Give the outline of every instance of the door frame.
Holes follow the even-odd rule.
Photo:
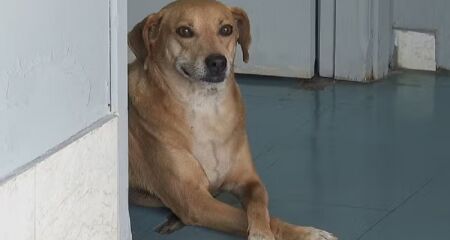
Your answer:
[[[128,1],[116,0],[109,0],[110,22],[110,90],[110,104],[111,112],[118,116],[118,145],[117,149],[118,153],[117,184],[118,194],[117,205],[118,227],[117,225],[118,235],[118,239],[123,240],[131,240],[131,232],[128,202],[128,105],[127,107],[128,99],[127,48],[127,5]]]

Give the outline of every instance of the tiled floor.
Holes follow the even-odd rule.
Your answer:
[[[394,73],[386,80],[367,85],[345,82],[332,84],[323,90],[304,90],[296,80],[243,76],[239,76],[242,92],[245,97],[248,115],[248,130],[257,167],[268,189],[271,200],[271,214],[296,224],[311,225],[331,231],[343,240],[397,240],[450,239],[450,74]],[[169,236],[160,236],[153,232],[153,228],[164,221],[167,211],[159,209],[145,209],[130,205],[130,210],[134,240],[165,239],[169,240],[210,239],[240,239],[235,237],[199,228],[187,227]]]

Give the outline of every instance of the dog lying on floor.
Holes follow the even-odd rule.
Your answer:
[[[334,236],[324,231],[309,227],[295,226],[270,217],[268,210],[268,198],[266,190],[253,164],[245,126],[245,117],[243,101],[233,73],[234,60],[237,44],[241,46],[245,63],[249,60],[249,47],[251,42],[250,23],[246,12],[239,8],[226,6],[214,0],[180,0],[166,6],[159,12],[148,16],[129,33],[129,46],[137,58],[129,67],[129,161],[130,201],[138,205],[149,207],[167,207],[175,214],[157,230],[161,233],[170,233],[185,225],[194,225],[246,236],[251,240],[336,240]],[[226,190],[239,198],[244,210],[232,207],[215,199],[213,195]]]

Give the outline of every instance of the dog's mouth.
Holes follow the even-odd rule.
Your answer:
[[[207,73],[206,76],[200,77],[196,77],[196,75],[191,73],[185,66],[178,66],[178,72],[186,78],[192,80],[196,81],[195,80],[208,83],[220,83],[224,82],[226,78],[226,74],[225,72],[223,73],[213,74]]]
[[[185,76],[186,75],[187,77],[191,77],[190,73],[183,67],[181,67],[181,69]]]
[[[218,75],[210,76],[206,76],[206,77],[201,79],[202,81],[210,83],[219,83],[224,82],[226,77],[225,74],[220,74]]]

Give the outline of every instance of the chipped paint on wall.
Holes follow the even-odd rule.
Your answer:
[[[436,71],[437,66],[436,61],[436,41],[435,34],[431,32],[421,32],[409,30],[395,30],[395,49],[397,58],[396,59],[396,65],[401,68],[417,70]]]

